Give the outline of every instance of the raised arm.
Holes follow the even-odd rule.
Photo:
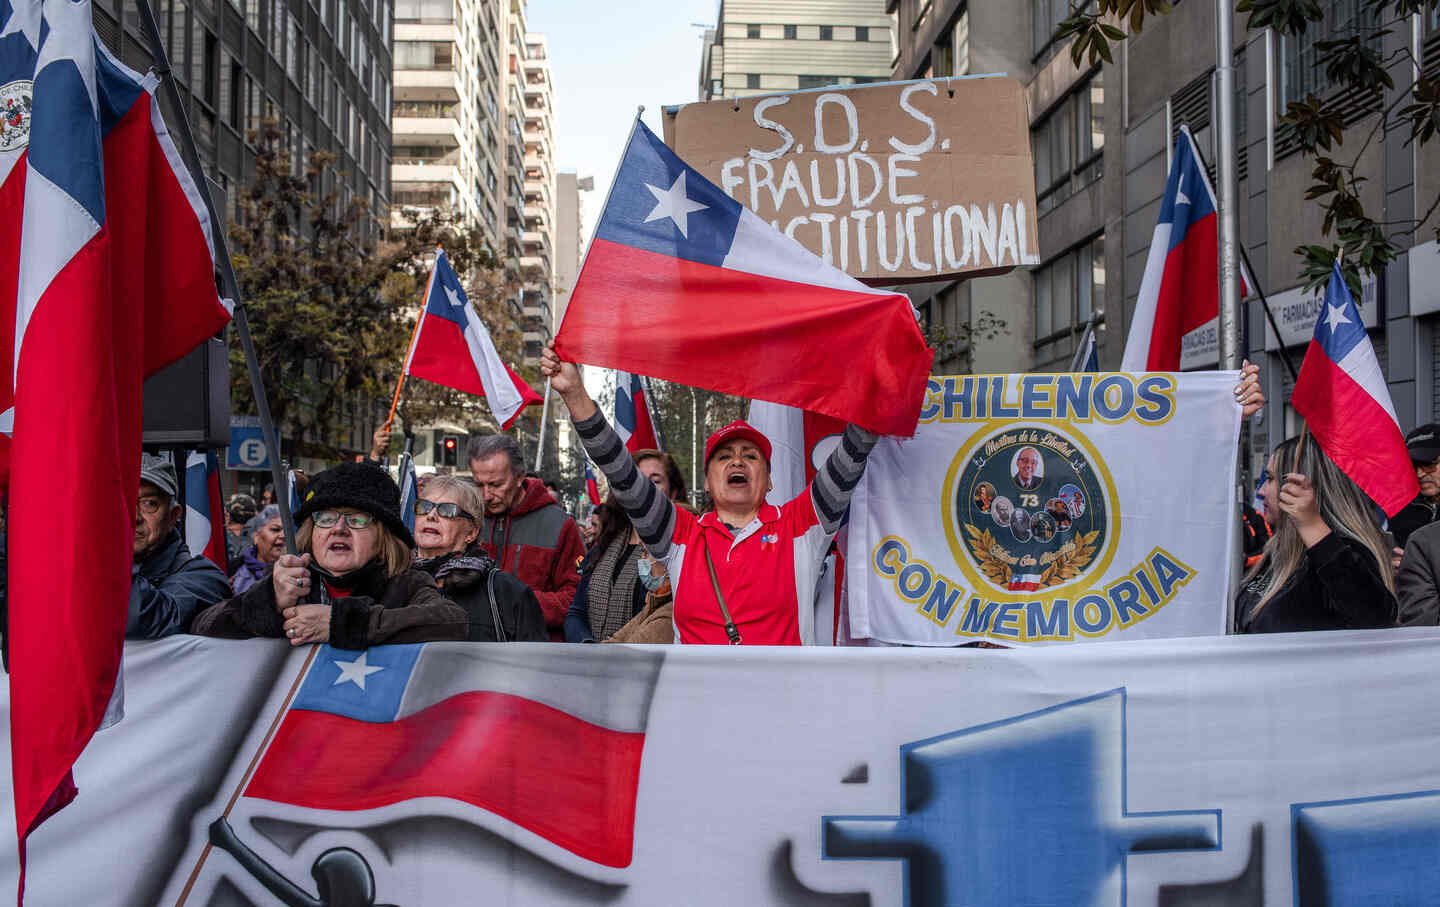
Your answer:
[[[551,386],[564,400],[580,439],[590,457],[606,476],[618,502],[625,510],[643,543],[653,557],[663,561],[669,556],[676,517],[675,504],[660,493],[655,484],[641,474],[624,444],[605,419],[585,389],[577,368],[571,363],[562,362],[549,347],[542,354],[542,370],[551,380]]]
[[[833,534],[838,530],[853,493],[865,469],[868,457],[880,437],[852,424],[847,426],[840,444],[836,446],[811,484],[811,493],[816,513],[826,534]]]

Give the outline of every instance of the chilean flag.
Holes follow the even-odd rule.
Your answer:
[[[378,824],[401,813],[447,814],[538,845],[541,851],[566,852],[601,867],[624,868],[632,861],[637,792],[650,705],[663,656],[650,653],[602,653],[550,652],[448,643],[372,647],[364,651],[343,651],[322,644],[243,796],[301,809],[353,813],[360,824]],[[288,809],[283,817],[304,822],[305,812]],[[556,685],[559,674],[578,682]]]
[[[424,301],[403,373],[485,398],[502,429],[508,429],[525,406],[542,402],[540,396],[501,360],[488,331],[471,305],[458,277],[442,251],[438,249]]]
[[[184,534],[187,547],[192,554],[202,554],[223,570],[227,570],[228,557],[225,536],[225,522],[220,493],[218,462],[214,452],[197,450],[187,456],[185,471],[185,495]]]
[[[1293,408],[1305,418],[1311,435],[1330,458],[1391,517],[1416,498],[1420,489],[1378,360],[1337,262],[1334,266],[1312,337],[1291,397]]]
[[[101,722],[116,686],[127,614],[141,441],[141,389],[144,378],[181,357],[226,324],[230,307],[216,295],[210,220],[202,194],[176,152],[153,95],[158,80],[132,71],[108,52],[92,30],[90,1],[0,0],[0,307],[0,430],[9,435],[10,519],[15,526],[46,526],[47,532],[12,532],[9,541],[10,720],[14,800],[23,892],[25,841],[28,833],[77,794],[70,768]],[[84,494],[55,494],[55,477],[83,478]]]
[[[660,447],[654,427],[649,401],[640,376],[618,370],[615,374],[616,385],[614,429],[624,442],[627,449],[632,453],[642,450],[658,450]]]
[[[592,465],[587,457],[584,462],[584,469],[587,495],[592,505],[597,506],[601,504],[601,498],[596,477],[594,473]]]
[[[1179,371],[1183,336],[1219,317],[1218,245],[1218,220],[1214,193],[1187,126],[1182,126],[1137,300],[1121,366],[1123,371]],[[1250,292],[1242,275],[1241,296]]]
[[[933,358],[905,296],[868,288],[775,230],[684,163],[638,120],[553,345],[562,358],[824,413],[884,434],[913,435]]]

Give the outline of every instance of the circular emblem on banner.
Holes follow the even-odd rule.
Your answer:
[[[18,80],[0,86],[0,152],[18,151],[28,145],[30,134],[33,87],[33,82],[29,80]]]
[[[973,442],[955,454],[944,485],[944,526],[957,563],[978,590],[988,589],[1014,597],[1030,597],[1027,593],[1054,590],[1103,573],[1113,555],[1119,535],[1119,520],[1109,470],[1085,439],[1048,428],[996,422],[991,431],[977,433]]]

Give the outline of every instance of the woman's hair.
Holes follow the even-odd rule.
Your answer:
[[[278,505],[272,503],[260,510],[255,519],[256,521],[255,525],[257,530],[263,527],[273,520],[280,519],[280,511]]]
[[[472,482],[453,475],[435,475],[426,483],[425,494],[449,493],[454,496],[462,509],[473,516],[477,524],[483,510],[483,502],[478,489]]]
[[[1287,473],[1298,472],[1308,477],[1314,489],[1319,513],[1332,531],[1363,544],[1374,557],[1378,571],[1387,589],[1394,593],[1394,580],[1391,556],[1374,518],[1374,505],[1361,489],[1333,463],[1310,437],[1302,446],[1297,439],[1289,439],[1277,446],[1274,452],[1276,468],[1273,480],[1280,484]],[[1301,567],[1306,548],[1293,521],[1281,510],[1269,517],[1276,528],[1264,549],[1264,556],[1247,575],[1247,580],[1259,575],[1268,563],[1269,575],[1263,587],[1253,613],[1258,613],[1287,583]],[[1298,467],[1296,461],[1297,447],[1300,451]]]
[[[672,500],[684,500],[688,499],[687,488],[683,475],[674,458],[669,453],[653,449],[640,449],[633,454],[633,460],[637,465],[645,459],[656,459],[661,462],[670,486],[670,496]]]
[[[387,529],[383,522],[377,517],[374,524],[377,533],[378,555],[384,561],[386,578],[397,576],[411,568],[413,555],[410,549]],[[298,551],[302,553],[311,552],[314,528],[313,517],[307,517],[296,533],[296,543]]]

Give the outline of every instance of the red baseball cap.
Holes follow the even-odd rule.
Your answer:
[[[735,439],[747,439],[758,447],[765,459],[768,468],[770,464],[772,449],[770,442],[761,432],[743,420],[736,420],[717,431],[707,439],[705,451],[705,464],[707,468],[716,448]]]

